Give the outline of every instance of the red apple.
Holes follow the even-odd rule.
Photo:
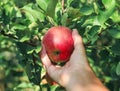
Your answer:
[[[48,55],[51,60],[52,61],[56,63],[60,62],[64,62],[68,61],[73,51],[74,47],[74,42],[72,36],[72,32],[69,28],[62,26],[55,26],[51,28],[46,32],[46,33],[43,38],[43,43],[46,49],[46,51]]]

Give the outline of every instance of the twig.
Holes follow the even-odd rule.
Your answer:
[[[99,38],[100,37],[104,31],[111,28],[115,25],[117,25],[115,23],[111,25],[104,29],[101,29],[101,32],[98,33]]]
[[[13,39],[18,40],[18,38],[11,34],[6,34],[2,29],[0,32],[1,36],[2,35]],[[31,46],[36,47],[38,45],[34,43],[33,43],[30,41],[24,41],[23,43],[27,44]]]
[[[63,0],[62,0],[61,5],[62,3],[62,10],[64,13],[64,5],[65,1]]]
[[[31,46],[36,47],[38,45],[29,41],[24,41],[23,43],[27,44]]]

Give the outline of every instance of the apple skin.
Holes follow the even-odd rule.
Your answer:
[[[52,62],[58,63],[61,62],[59,63],[63,62],[67,62],[69,59],[74,49],[74,42],[72,36],[72,32],[69,28],[62,26],[55,26],[51,28],[46,32],[46,33],[43,38],[43,43],[46,49],[46,51],[48,55]]]

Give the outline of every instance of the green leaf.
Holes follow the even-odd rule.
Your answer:
[[[72,19],[74,19],[82,16],[82,15],[79,9],[74,8],[70,7],[69,7],[67,11],[68,13],[68,17]]]
[[[56,26],[57,24],[54,20],[54,19],[48,16],[47,17],[49,21],[52,25]]]
[[[20,42],[16,42],[16,44],[20,53],[22,53],[24,55],[28,54],[27,53],[26,48],[27,50],[27,44],[22,43]]]
[[[53,86],[55,85],[51,86],[50,87],[51,91],[56,91],[56,89],[58,86],[59,85]]]
[[[30,39],[29,37],[31,36],[27,35],[23,37],[20,39],[20,42],[22,42],[26,41]]]
[[[93,3],[94,12],[97,14],[99,13],[99,10],[97,2],[95,3]]]
[[[39,53],[41,49],[41,46],[37,46],[37,48],[35,50],[36,53]]]
[[[112,28],[108,30],[108,32],[113,38],[120,39],[120,29],[116,28]]]
[[[108,8],[114,7],[115,1],[116,0],[102,0],[102,2],[107,10],[108,9],[110,9]]]
[[[93,26],[87,33],[87,38],[91,41],[92,45],[98,38],[98,33],[100,29],[100,27],[98,26]]]
[[[50,0],[47,7],[47,11],[46,12],[48,16],[54,19],[55,15],[55,9],[58,2],[58,0]]]
[[[29,40],[31,36],[31,34],[29,30],[30,29],[27,29],[23,30],[16,30],[16,34],[20,42],[23,42]]]
[[[47,1],[49,0],[36,0],[36,1],[40,8],[44,10],[45,11],[46,11],[48,2]]]
[[[100,27],[98,26],[93,26],[88,32],[88,34],[89,38],[93,38],[97,33],[98,35],[98,31],[100,30]]]
[[[93,16],[95,15],[88,17],[85,22],[84,22],[82,26],[85,27],[89,25],[91,26],[96,25],[94,26],[99,25],[97,26],[101,25],[97,18],[97,16]]]
[[[37,21],[38,18],[39,21],[43,21],[45,16],[44,15],[44,14],[40,12],[34,4],[29,4],[25,6],[22,8],[23,13],[24,11],[27,17],[28,17],[31,22],[33,22]]]
[[[64,13],[61,20],[61,24],[64,26],[66,26],[67,21],[68,17],[68,14],[66,13]]]
[[[17,30],[15,29],[21,30],[25,30],[27,27],[24,25],[17,24],[15,25],[10,29]]]
[[[8,5],[7,3],[4,7],[4,8],[6,12],[5,11],[6,15],[11,15],[13,11],[14,7],[11,7],[10,2]]]
[[[31,83],[27,83],[26,81],[26,83],[24,82],[18,85],[18,86],[13,89],[16,91],[18,91],[19,88],[32,88],[33,87]]]
[[[40,79],[41,75],[41,69],[40,64],[39,66],[36,62],[35,64],[30,61],[26,60],[24,61],[27,61],[25,68],[27,74],[30,81],[31,82],[37,85],[41,84],[40,83],[41,77]]]
[[[27,54],[32,54],[34,51],[34,47],[28,45],[26,50],[27,52]]]
[[[116,10],[110,18],[115,22],[117,23],[120,22],[120,15],[118,10]]]
[[[69,5],[71,4],[73,0],[67,0],[67,6],[71,6]]]
[[[120,75],[120,61],[117,65],[116,70],[117,75]]]
[[[116,4],[115,0],[102,0],[103,3],[106,8],[106,10],[104,11],[100,11],[98,17],[98,21],[99,21],[102,26],[104,22],[109,18],[110,18],[110,17],[114,12],[115,8],[115,4]]]
[[[85,6],[83,6],[80,10],[81,13],[85,15],[88,15],[92,14],[93,11],[93,7],[89,5],[90,6],[87,5]]]
[[[117,41],[112,47],[111,49],[114,54],[119,55],[120,55],[120,41]]]

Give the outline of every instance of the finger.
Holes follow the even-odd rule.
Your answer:
[[[51,64],[52,66],[52,64],[46,52],[44,44],[42,44],[42,51],[41,49],[40,55],[42,62],[45,66],[46,67],[48,68]]]
[[[53,65],[49,66],[49,68],[47,68],[48,75],[56,82],[59,83],[60,76],[61,72],[61,67],[57,67]]]
[[[60,68],[61,67],[57,67],[51,63],[51,61],[48,56],[46,52],[44,44],[42,44],[42,50],[40,54],[43,65],[44,64],[47,71],[49,75],[54,81],[59,82]]]

